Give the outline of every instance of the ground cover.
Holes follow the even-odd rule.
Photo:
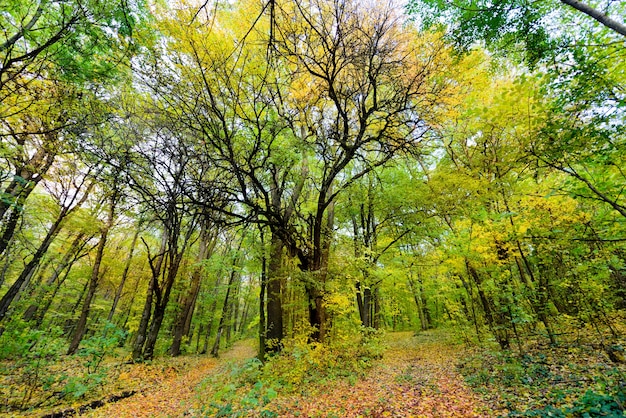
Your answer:
[[[256,344],[254,340],[239,341],[217,358],[195,355],[159,359],[151,362],[132,364],[120,362],[106,364],[102,367],[110,373],[95,390],[63,403],[24,411],[4,410],[5,416],[44,417],[82,416],[95,417],[368,417],[613,417],[624,416],[624,386],[623,341],[613,338],[610,346],[579,333],[575,339],[562,336],[558,344],[550,346],[530,339],[523,346],[523,351],[503,351],[485,344],[479,347],[463,343],[450,332],[442,329],[419,333],[406,332],[385,334],[376,332],[364,336],[357,342],[348,339],[328,345],[309,344],[305,341],[287,342],[281,354],[271,358],[263,365],[256,357]]]

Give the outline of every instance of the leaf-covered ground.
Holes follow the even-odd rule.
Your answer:
[[[626,361],[624,354],[626,338],[609,335],[602,335],[592,330],[578,330],[582,332],[560,334],[557,345],[548,345],[544,338],[528,338],[521,350],[501,350],[485,347],[474,347],[465,353],[459,367],[466,380],[491,408],[503,416],[516,417],[626,417]],[[620,335],[624,335],[624,330],[620,329]]]
[[[264,367],[255,358],[256,348],[253,340],[239,341],[218,359],[196,355],[160,359],[144,364],[120,364],[116,377],[100,390],[61,409],[32,411],[28,414],[8,416],[43,416],[52,412],[76,410],[89,404],[93,399],[104,400],[104,405],[79,415],[91,417],[172,417],[187,416],[210,417],[429,417],[556,416],[623,416],[623,399],[615,393],[626,372],[623,364],[611,362],[605,352],[584,341],[577,340],[575,345],[564,342],[554,347],[528,345],[524,354],[464,346],[444,331],[428,331],[415,336],[412,332],[386,334],[383,344],[363,355],[362,344],[355,352],[345,347],[337,353],[328,347],[314,348],[305,343],[299,350],[292,347]],[[111,397],[133,392],[131,397],[110,401]],[[382,359],[369,355],[384,347]],[[361,353],[362,359],[349,358],[346,353]]]
[[[164,366],[138,365],[120,376],[119,380],[126,382],[133,382],[133,386],[137,386],[138,393],[133,396],[98,408],[82,416],[93,417],[116,417],[120,418],[127,417],[139,418],[146,417],[177,417],[185,415],[195,416],[191,403],[195,396],[195,387],[208,375],[218,372],[218,366],[226,362],[240,362],[255,356],[256,350],[251,339],[238,342],[217,359],[208,355],[183,357],[177,359],[177,364],[173,366]]]
[[[456,371],[455,365],[460,353],[457,345],[427,332],[416,337],[411,333],[394,333],[387,336],[388,346],[383,358],[372,367],[364,378],[353,383],[347,380],[339,380],[332,386],[317,386],[312,388],[306,396],[301,395],[285,397],[278,396],[269,409],[275,411],[279,416],[292,417],[302,416],[315,417],[477,417],[489,415],[487,409],[465,384],[462,378]]]
[[[221,411],[222,416],[341,417],[474,417],[489,416],[488,410],[464,383],[455,366],[459,354],[460,347],[442,338],[440,334],[423,334],[415,337],[412,333],[394,333],[387,336],[387,348],[382,359],[375,361],[373,366],[359,379],[340,377],[311,384],[283,393],[279,390],[271,396],[266,405],[246,408],[237,412],[229,409]],[[249,340],[237,344],[219,359],[198,358],[192,367],[167,368],[152,376],[140,367],[134,368],[131,374],[119,376],[124,381],[141,380],[140,393],[121,401],[110,403],[89,413],[88,417],[134,417],[215,416],[216,412],[207,407],[216,395],[214,386],[206,381],[219,384],[226,379],[246,360],[254,357],[254,348]],[[244,393],[255,385],[249,381],[249,388],[240,389],[241,402],[246,402]],[[239,390],[234,386],[226,385],[218,390]]]

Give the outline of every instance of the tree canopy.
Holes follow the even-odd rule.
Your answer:
[[[494,342],[502,350],[516,350],[521,356],[530,337],[556,346],[572,329],[596,329],[606,349],[617,336],[626,305],[626,242],[625,5],[614,1],[463,1],[411,0],[406,4],[351,0],[170,2],[70,0],[3,1],[0,18],[0,358],[16,362],[42,338],[69,355],[89,355],[116,345],[134,362],[195,352],[219,355],[221,346],[245,335],[259,338],[259,359],[275,358],[293,341],[335,349],[349,340],[364,348],[379,330],[427,330],[450,327],[468,344]],[[70,385],[62,377],[49,385]],[[19,408],[31,407],[26,395]]]

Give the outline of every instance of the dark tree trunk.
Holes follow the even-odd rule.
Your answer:
[[[253,288],[250,283],[247,287],[247,291],[244,297],[243,302],[244,302],[238,327],[237,326],[238,332],[241,336],[245,332],[245,328],[248,321],[250,304]]]
[[[371,288],[367,287],[363,287],[360,282],[356,282],[357,296],[357,302],[362,326],[368,328],[373,326],[372,316],[373,310],[373,303]]]
[[[57,282],[52,292],[49,296],[44,299],[43,306],[37,310],[36,314],[33,319],[35,323],[34,328],[40,329],[42,325],[46,315],[55,299],[58,292],[63,284],[67,278],[71,270],[71,264],[65,271],[65,273],[61,279]],[[78,259],[77,257],[74,261]],[[82,300],[82,293],[81,298]]]
[[[231,306],[230,295],[237,276],[236,268],[239,262],[239,255],[237,255],[234,260],[232,266],[227,287],[227,291],[225,296],[224,303],[222,309],[222,314],[220,318],[216,338],[213,346],[210,354],[214,357],[218,357],[220,344],[220,340],[228,319]],[[243,240],[242,238],[238,249],[240,251]]]
[[[226,319],[228,316],[230,299],[231,287],[234,281],[235,274],[233,270],[230,276],[224,302],[216,336],[211,352],[212,357],[218,357],[219,353],[220,342],[221,336],[225,327]]]
[[[10,199],[0,199],[0,226],[5,217],[8,218],[6,224],[1,228],[2,234],[0,238],[0,255],[2,255],[9,245],[11,241],[22,213],[23,207],[28,197],[29,196],[51,166],[57,154],[49,152],[45,147],[40,147],[28,161],[23,161],[21,167],[16,169],[13,180],[7,187],[2,194]],[[45,135],[50,139],[53,133],[50,133]]]
[[[175,281],[182,258],[183,252],[181,252],[174,254],[167,269],[167,274],[163,286],[158,293],[159,294],[155,301],[155,305],[149,332],[146,339],[143,354],[143,359],[152,359],[154,354],[154,350],[156,343],[162,324],[172,288]]]
[[[284,333],[283,325],[282,288],[283,281],[280,274],[282,251],[282,242],[278,239],[272,238],[272,245],[266,278],[267,302],[267,310],[265,340],[267,352],[277,352],[281,350]]]
[[[203,262],[211,257],[215,243],[215,238],[208,229],[207,221],[204,221],[201,227],[199,247],[196,261],[197,265],[194,269],[191,279],[190,287],[181,304],[181,308],[175,320],[173,332],[173,341],[169,351],[172,356],[178,356],[180,353],[180,347],[184,335],[188,333],[193,313],[193,309],[200,290],[201,281],[203,276]]]
[[[157,285],[155,288],[156,294],[154,311],[150,329],[145,341],[144,349],[142,354],[144,359],[152,359],[154,354],[154,350],[156,343],[163,321],[173,285],[176,279],[183,257],[185,251],[195,228],[195,222],[191,221],[186,232],[181,246],[179,240],[181,230],[179,222],[167,237],[168,256],[169,264],[166,269],[164,280],[161,286]]]
[[[115,212],[118,201],[118,194],[114,191],[111,201],[106,222],[101,232],[101,236],[99,241],[90,279],[87,295],[84,301],[80,316],[77,322],[72,339],[67,352],[68,356],[75,354],[85,333],[87,326],[87,322],[91,307],[98,285],[100,278],[100,268],[103,258],[109,232],[113,225],[115,217]]]
[[[487,324],[492,334],[502,349],[510,349],[510,342],[505,322],[502,317],[503,316],[492,309],[492,303],[484,291],[482,285],[482,281],[477,271],[470,265],[468,260],[466,260],[466,265],[469,275],[473,280],[476,286],[479,297],[485,316]]]
[[[52,273],[44,283],[43,287],[37,296],[38,304],[33,303],[27,308],[22,317],[23,320],[30,321],[35,317],[42,300],[50,299],[47,296],[51,286],[55,284],[64,270],[71,269],[71,266],[80,258],[80,254],[84,248],[87,242],[92,237],[86,237],[84,233],[79,233],[71,243],[70,247],[61,260],[58,265],[54,268]],[[60,280],[58,284],[55,288],[54,294],[56,295],[58,289],[62,283]]]
[[[228,345],[231,341],[232,337],[236,332],[236,326],[238,319],[239,311],[241,282],[239,273],[235,278],[234,288],[233,293],[231,296],[231,301],[230,306],[228,310],[228,319],[225,324],[226,330],[226,340]]]
[[[206,354],[208,350],[209,341],[211,334],[217,309],[217,304],[218,288],[220,284],[220,279],[219,274],[214,284],[212,292],[213,299],[209,311],[209,320],[206,326],[206,332],[203,347],[199,354]]]
[[[158,280],[164,259],[167,246],[167,230],[163,231],[159,253],[155,256],[156,262],[151,258],[148,245],[142,240],[148,249],[148,254],[151,271],[151,278],[148,284],[145,302],[135,340],[133,346],[132,357],[133,361],[138,361],[141,359],[146,339],[151,316],[155,291],[158,285]]]
[[[259,359],[264,363],[266,356],[266,321],[265,312],[266,308],[265,303],[265,297],[267,281],[266,266],[267,263],[265,255],[263,254],[262,259],[260,283],[259,306]]]
[[[112,322],[113,317],[120,299],[126,282],[130,268],[134,252],[141,228],[141,224],[138,224],[130,246],[129,252],[118,288],[117,288],[111,308],[107,317],[107,322]]]
[[[325,192],[320,193],[318,204],[318,210],[315,218],[311,226],[311,231],[313,246],[312,253],[302,265],[303,270],[309,273],[311,281],[305,286],[308,302],[309,323],[313,331],[310,337],[310,341],[324,342],[327,331],[327,319],[326,310],[324,304],[324,292],[327,276],[328,259],[334,221],[334,205],[332,201],[326,202],[326,193],[332,192],[330,184],[326,188]],[[324,216],[326,213],[326,222],[324,222]]]

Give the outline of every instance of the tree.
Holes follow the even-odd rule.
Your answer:
[[[200,228],[198,250],[196,262],[191,275],[190,285],[187,293],[183,298],[179,311],[174,322],[173,333],[173,341],[170,350],[170,355],[175,356],[180,355],[180,347],[182,342],[183,336],[188,334],[193,314],[194,309],[200,290],[201,284],[205,275],[204,267],[206,262],[213,254],[217,242],[219,231],[211,221],[210,217],[202,214],[200,216]]]
[[[309,199],[315,202],[312,207],[302,207],[298,214],[302,227],[302,235],[295,235],[283,226],[279,231],[300,259],[301,269],[311,274],[307,287],[310,323],[315,330],[312,338],[323,340],[326,326],[323,299],[329,249],[333,233],[333,207],[338,197],[350,184],[389,162],[395,156],[402,153],[419,152],[429,128],[427,119],[434,116],[433,109],[446,86],[445,73],[445,59],[435,59],[437,54],[445,54],[445,49],[435,36],[428,41],[407,30],[392,5],[369,7],[351,2],[313,1],[297,5],[277,4],[275,46],[292,81],[281,111],[294,131],[299,133],[316,168],[310,167],[311,181],[315,186]],[[298,18],[291,18],[294,12]]]
[[[81,172],[80,167],[74,167],[69,170],[69,174],[67,178],[60,177],[56,183],[51,185],[51,194],[58,199],[59,208],[59,212],[43,239],[27,264],[18,277],[4,295],[0,301],[0,321],[4,319],[12,303],[23,288],[27,285],[50,246],[61,230],[61,228],[67,217],[79,208],[87,199],[94,185],[90,172],[85,173]]]
[[[3,29],[0,38],[0,135],[3,139],[0,156],[0,255],[5,251],[13,236],[27,198],[44,176],[59,153],[70,150],[70,138],[85,130],[84,126],[94,123],[98,115],[82,113],[88,98],[94,101],[98,85],[115,79],[120,73],[120,63],[128,52],[133,29],[146,18],[143,2],[103,3],[96,1],[56,1],[42,0],[37,2],[31,1],[9,1],[3,8],[0,25]]]
[[[382,281],[379,272],[381,264],[386,266],[382,259],[388,251],[404,242],[403,240],[421,223],[419,217],[411,208],[414,193],[411,183],[405,183],[407,179],[402,162],[395,167],[386,169],[383,173],[374,172],[356,182],[350,187],[347,205],[344,205],[346,221],[350,224],[352,244],[354,248],[354,260],[358,273],[355,284],[358,310],[362,325],[366,328],[379,328],[381,324],[380,317],[380,292]],[[340,211],[338,217],[343,216]]]
[[[527,151],[543,164],[569,175],[586,190],[585,197],[604,201],[623,216],[626,212],[618,191],[624,185],[624,177],[620,170],[610,167],[612,162],[621,161],[623,157],[619,150],[624,139],[622,86],[624,82],[623,48],[624,25],[607,15],[624,16],[624,5],[608,2],[602,5],[603,13],[589,4],[579,1],[561,1],[515,2],[506,0],[495,2],[455,3],[436,1],[416,1],[411,3],[411,10],[420,14],[426,25],[434,23],[425,12],[433,11],[434,20],[449,12],[458,20],[458,25],[450,27],[450,33],[458,46],[465,51],[476,41],[482,40],[496,52],[514,59],[525,53],[521,61],[536,71],[536,75],[540,80],[536,88],[541,89],[546,118],[537,118],[533,129],[536,135],[534,143],[527,144]],[[608,169],[613,172],[613,181],[607,182],[602,179],[600,172]],[[558,23],[558,30],[547,23],[548,19]],[[594,167],[603,167],[599,173]],[[589,21],[588,16],[592,17],[596,22]]]
[[[568,48],[594,49],[592,44],[576,43],[577,38],[590,36],[604,38],[601,45],[624,36],[626,27],[617,19],[624,14],[624,6],[613,2],[602,2],[600,6],[605,12],[599,10],[588,3],[575,0],[545,0],[529,2],[520,2],[512,0],[457,2],[441,0],[414,0],[409,3],[408,10],[420,20],[425,27],[437,24],[450,25],[450,34],[456,45],[464,49],[471,48],[475,41],[485,41],[488,47],[492,47],[499,53],[513,52],[521,46],[523,50],[523,59],[532,66],[544,60],[548,61]],[[605,27],[599,33],[591,28],[589,17]],[[557,22],[558,31],[548,22]]]
[[[92,269],[86,296],[83,302],[80,316],[74,329],[73,334],[68,349],[67,354],[72,355],[76,353],[82,340],[87,328],[87,322],[91,307],[92,302],[95,296],[101,276],[100,268],[104,257],[104,253],[109,234],[114,225],[116,214],[121,197],[120,188],[118,183],[119,179],[116,175],[120,173],[114,173],[112,189],[105,198],[108,202],[106,215],[106,219],[101,227],[100,234]]]

